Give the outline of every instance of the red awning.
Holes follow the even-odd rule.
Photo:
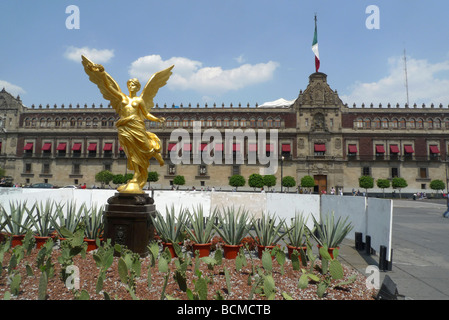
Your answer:
[[[233,144],[233,151],[240,151],[240,144]]]
[[[266,147],[266,152],[273,152],[274,150],[274,148],[272,144],[267,144]]]
[[[123,151],[123,147],[121,145],[119,148],[119,151]]]
[[[385,153],[385,150],[383,145],[376,145],[376,153]]]
[[[207,147],[208,144],[206,143],[201,143],[199,146],[200,151],[204,151]]]
[[[110,143],[105,143],[103,150],[104,151],[112,151],[112,145],[114,144]]]
[[[33,143],[27,143],[24,148],[25,151],[29,151],[33,149]]]
[[[282,151],[285,152],[289,152],[291,151],[291,147],[290,144],[283,144],[282,147]]]
[[[81,151],[81,148],[82,144],[80,143],[74,143],[72,149],[72,151]]]
[[[352,145],[348,145],[348,152],[351,153],[357,153],[357,146],[354,144],[350,144]]]
[[[325,144],[315,144],[314,147],[314,151],[317,152],[325,152],[326,150]]]
[[[404,148],[405,153],[413,153],[414,151],[412,146],[410,145],[405,145]]]
[[[51,143],[44,143],[44,145],[42,147],[42,151],[50,151],[51,149]]]
[[[174,143],[169,143],[168,148],[169,153],[171,151],[176,151],[176,145],[178,144]]]
[[[90,143],[88,147],[88,151],[96,151],[97,147],[97,144],[95,143]]]
[[[59,143],[57,147],[58,152],[59,151],[63,151],[66,150],[66,143]]]
[[[430,153],[435,154],[441,153],[440,152],[438,146],[434,145],[432,145],[428,148],[430,148]]]
[[[397,145],[390,145],[390,153],[395,153],[393,154],[399,153],[399,149]]]

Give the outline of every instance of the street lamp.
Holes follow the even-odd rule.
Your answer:
[[[282,156],[281,159],[281,194],[283,191],[283,180],[282,182],[283,178],[283,166],[284,156]]]

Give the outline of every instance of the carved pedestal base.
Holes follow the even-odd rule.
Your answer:
[[[148,194],[116,193],[114,196],[109,198],[103,215],[105,224],[105,239],[111,238],[112,245],[116,244],[125,245],[127,248],[143,257],[148,254],[148,244],[153,239],[154,233],[154,227],[152,223],[150,215],[154,217],[156,213],[155,209],[154,200]]]

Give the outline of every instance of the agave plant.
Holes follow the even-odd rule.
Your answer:
[[[27,233],[31,226],[32,222],[30,216],[27,212],[26,201],[22,202],[24,203],[18,202],[9,202],[9,213],[3,208],[0,213],[2,214],[3,220],[2,224],[6,232],[12,235],[23,235]]]
[[[280,220],[280,222],[276,225],[277,218],[275,215],[265,214],[263,211],[260,219],[253,218],[251,222],[253,228],[255,232],[253,237],[259,245],[264,246],[271,246],[276,244],[282,239],[284,235],[281,230],[284,224],[284,220]]]
[[[63,227],[67,230],[73,233],[78,225],[83,219],[83,213],[86,209],[86,205],[84,202],[78,209],[75,201],[67,201],[66,206],[66,210],[64,210],[64,204],[58,203],[54,204],[56,205],[55,213],[52,217],[52,224],[54,229],[56,230],[60,237],[63,237],[61,230]]]
[[[33,205],[31,209],[25,208],[31,220],[36,233],[41,237],[45,237],[49,236],[53,225],[52,222],[52,218],[54,214],[54,201],[48,200],[44,202],[37,202]],[[34,216],[33,211],[36,211]]]
[[[335,223],[334,213],[326,215],[320,224],[312,214],[314,222],[314,228],[310,233],[312,236],[320,246],[327,246],[327,248],[337,248],[347,235],[353,228],[350,222],[347,223],[348,217],[342,220],[342,217],[339,217]]]
[[[295,217],[291,221],[290,227],[284,220],[284,227],[286,231],[289,246],[296,247],[296,248],[304,246],[306,240],[307,234],[307,229],[306,225],[307,221],[302,214],[296,213],[295,212]]]
[[[192,209],[193,213],[187,210],[187,214],[189,222],[185,224],[185,229],[195,243],[202,244],[210,243],[215,231],[214,226],[214,222],[217,215],[217,208],[206,218],[204,214],[202,205],[198,205],[197,207]]]
[[[178,243],[183,241],[184,235],[186,217],[187,217],[186,209],[181,208],[177,216],[175,213],[175,209],[173,204],[170,209],[166,207],[165,219],[158,210],[155,217],[151,216],[152,221],[157,233],[161,238],[163,242],[168,243]]]
[[[89,211],[85,205],[82,217],[85,227],[85,238],[90,239],[95,239],[100,238],[104,230],[103,210],[103,206],[97,207],[97,205],[93,205]]]
[[[239,245],[244,237],[246,236],[249,231],[250,226],[249,217],[249,212],[240,207],[237,211],[233,206],[231,207],[223,208],[224,213],[223,211],[216,215],[219,221],[219,225],[214,225],[214,227],[226,244],[231,245]]]

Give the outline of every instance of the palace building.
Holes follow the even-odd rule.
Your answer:
[[[266,164],[250,162],[251,152],[256,152],[258,146],[248,138],[241,143],[233,143],[232,157],[241,157],[242,161],[226,161],[210,163],[195,162],[176,164],[171,161],[170,152],[181,145],[172,139],[171,134],[175,129],[184,129],[192,133],[195,121],[199,121],[202,130],[216,129],[223,133],[230,129],[252,130],[266,129],[268,140],[270,129],[277,129],[277,144],[267,143],[266,152],[275,154],[278,160],[277,181],[276,190],[280,190],[281,175],[294,177],[298,186],[302,177],[310,174],[316,182],[315,192],[330,192],[331,188],[342,189],[346,194],[359,187],[359,176],[369,175],[376,179],[391,179],[395,177],[403,177],[409,185],[403,192],[430,192],[430,182],[436,178],[445,181],[449,143],[449,106],[437,105],[347,105],[339,98],[338,93],[329,86],[326,73],[317,72],[310,75],[308,87],[294,100],[262,105],[182,105],[178,106],[156,105],[152,112],[156,117],[165,117],[166,123],[147,122],[147,128],[161,139],[165,165],[161,168],[155,159],[150,160],[150,170],[159,172],[159,181],[151,184],[156,188],[169,189],[176,175],[184,175],[186,182],[185,187],[229,189],[229,177],[238,173],[246,179]],[[0,93],[0,166],[6,170],[6,175],[13,177],[15,183],[26,185],[43,182],[58,186],[86,184],[90,187],[95,184],[95,174],[103,170],[108,170],[115,174],[126,174],[126,157],[119,144],[115,124],[119,117],[110,106],[65,105],[24,107],[19,97],[13,97],[3,89]],[[182,147],[183,151],[191,151],[196,146],[202,152],[209,141],[203,141],[198,145],[187,144]],[[221,151],[216,145],[214,152]]]

